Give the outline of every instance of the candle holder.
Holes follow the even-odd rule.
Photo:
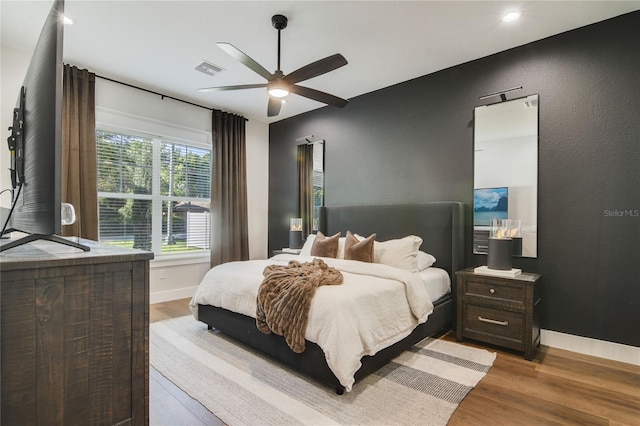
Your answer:
[[[289,244],[289,248],[294,249],[298,249],[302,248],[303,244],[302,231],[302,218],[290,218]]]
[[[509,219],[509,234],[512,240],[512,256],[522,256],[522,243],[521,224],[521,220],[517,219]]]
[[[490,236],[488,242],[488,249],[487,268],[495,270],[512,270],[512,265],[513,241],[510,237],[510,224],[508,219],[499,219],[495,218],[490,220]]]

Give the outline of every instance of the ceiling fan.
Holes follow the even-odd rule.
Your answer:
[[[347,105],[348,101],[330,94],[310,88],[295,84],[329,72],[347,64],[347,60],[340,54],[335,54],[306,65],[286,75],[280,69],[280,32],[287,27],[288,19],[282,15],[274,15],[271,20],[274,28],[278,30],[277,70],[272,74],[250,57],[229,43],[223,42],[215,43],[225,52],[267,80],[267,83],[202,88],[197,90],[205,92],[260,88],[266,87],[269,94],[267,113],[269,117],[277,116],[280,111],[284,97],[292,93],[318,101],[332,106],[341,107]]]

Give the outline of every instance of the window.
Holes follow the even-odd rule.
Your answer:
[[[99,239],[103,242],[120,246],[152,251],[157,254],[201,252],[209,249],[210,221],[209,213],[211,169],[211,149],[154,137],[97,129],[99,228]]]

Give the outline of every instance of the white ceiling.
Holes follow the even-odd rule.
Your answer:
[[[640,0],[627,1],[343,1],[90,1],[67,0],[65,14],[76,22],[65,28],[64,61],[101,75],[211,107],[241,114],[248,118],[268,122],[282,119],[324,106],[320,103],[292,94],[278,117],[268,119],[266,115],[267,89],[201,93],[196,89],[209,86],[264,83],[262,78],[227,55],[214,44],[220,40],[231,43],[271,71],[276,70],[277,32],[271,25],[271,15],[283,14],[289,18],[289,25],[282,33],[281,67],[285,74],[309,63],[339,52],[350,62],[346,66],[301,84],[347,99],[417,77],[569,30],[640,9]],[[15,1],[1,0],[2,43],[16,49],[32,50],[52,1]],[[204,59],[226,69],[212,78],[193,69]],[[507,24],[499,20],[504,13],[517,8],[523,13],[518,21]]]

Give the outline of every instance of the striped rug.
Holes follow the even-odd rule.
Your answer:
[[[205,325],[196,321],[191,315],[151,324],[150,331],[150,361],[154,368],[203,405],[228,425],[445,425],[458,405],[486,374],[496,357],[494,353],[436,339],[426,339],[399,356],[383,368],[356,384],[351,392],[339,396],[329,387],[321,385],[284,367],[219,333],[207,330]]]

